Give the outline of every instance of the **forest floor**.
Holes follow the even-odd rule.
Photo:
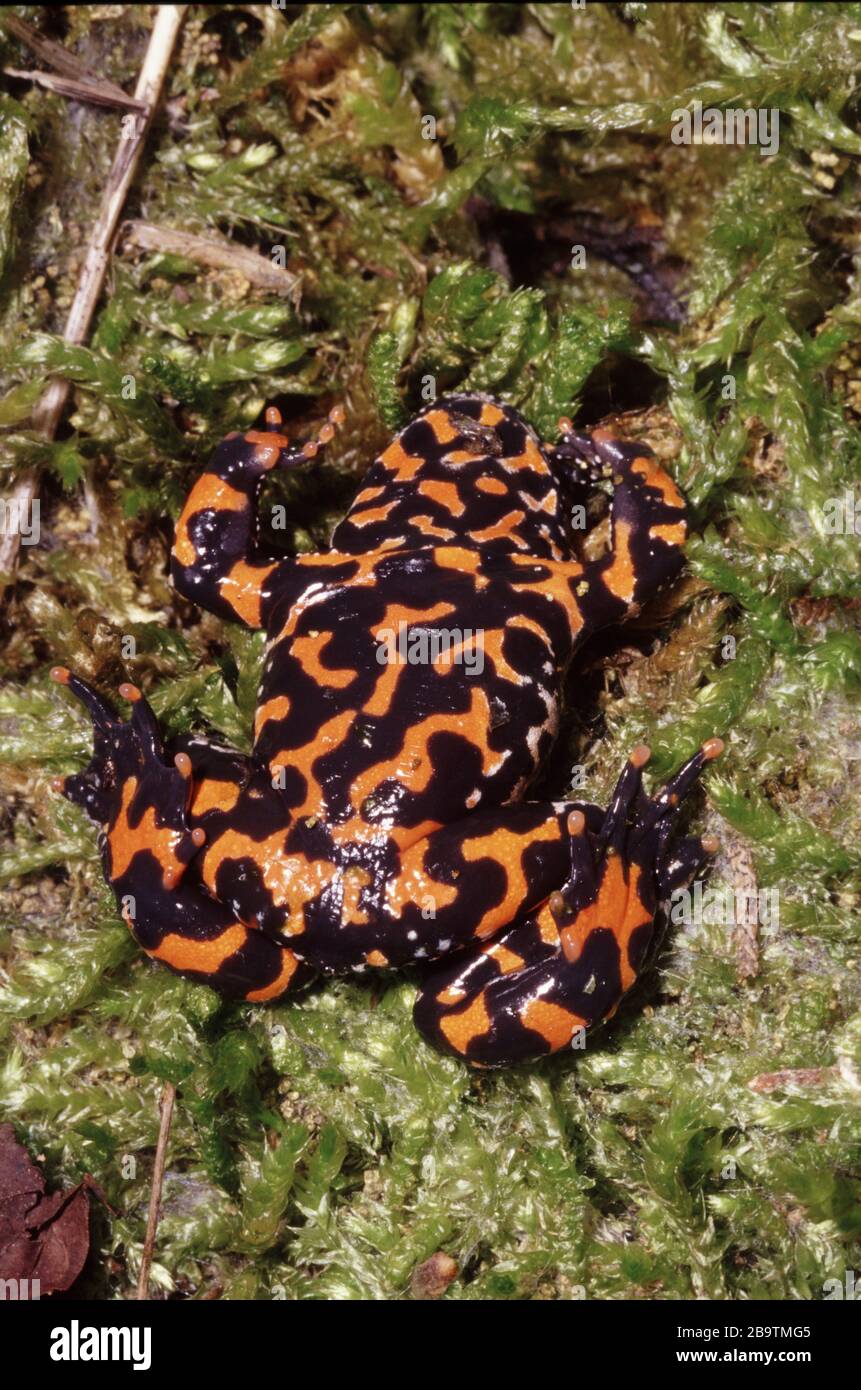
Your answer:
[[[0,620],[0,879],[3,883],[0,1111],[58,1187],[92,1174],[114,1210],[93,1209],[94,1250],[81,1286],[87,1298],[131,1296],[141,1259],[163,1085],[177,1087],[152,1281],[155,1296],[312,1299],[501,1298],[817,1299],[861,1260],[861,713],[861,551],[853,513],[861,468],[861,283],[858,279],[860,6],[627,4],[191,5],[124,215],[159,228],[222,238],[238,255],[226,268],[120,236],[86,345],[66,346],[62,330],[124,115],[9,76],[0,100],[0,411],[3,497],[29,468],[39,469],[40,543],[26,545]],[[707,886],[762,894],[754,926],[721,911],[670,925],[655,965],[587,1051],[484,1076],[430,1050],[410,1025],[415,976],[334,981],[270,1007],[231,1004],[149,962],[132,942],[101,879],[94,827],[49,786],[88,757],[89,723],[47,673],[59,661],[111,691],[124,679],[142,686],[170,735],[194,728],[249,747],[262,637],[198,612],[169,589],[165,565],[181,501],[214,444],[277,399],[295,436],[310,437],[339,402],[347,418],[324,462],[267,485],[290,520],[265,538],[282,550],[323,548],[378,449],[423,401],[429,378],[438,392],[466,384],[514,403],[547,438],[562,414],[585,426],[623,414],[625,433],[648,441],[685,490],[695,519],[684,578],[613,640],[591,648],[568,692],[570,710],[543,782],[603,803],[629,748],[646,740],[660,778],[712,734],[727,742],[690,819],[723,842]],[[149,35],[148,7],[87,6],[16,11],[100,74],[132,91]],[[681,108],[760,112],[761,145],[674,140]],[[72,379],[71,401],[55,440],[42,439],[29,417],[50,376]],[[239,251],[287,269],[288,293],[251,283]],[[0,19],[3,66],[42,66]]]

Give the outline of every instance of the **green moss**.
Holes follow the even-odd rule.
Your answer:
[[[833,532],[828,514],[861,477],[860,301],[851,230],[858,193],[858,5],[482,4],[192,7],[127,215],[233,241],[287,265],[301,287],[290,302],[177,255],[118,251],[86,346],[70,348],[60,338],[86,234],[119,133],[119,117],[19,83],[0,102],[0,413],[3,493],[24,469],[40,465],[44,546],[27,548],[0,661],[3,916],[0,939],[9,978],[0,1007],[0,1107],[61,1182],[91,1171],[112,1203],[90,1296],[126,1296],[140,1263],[162,1084],[178,1086],[153,1284],[162,1293],[299,1299],[407,1297],[413,1269],[440,1249],[459,1263],[447,1298],[822,1298],[823,1281],[859,1265],[858,1079],[861,1066],[859,717],[861,568],[857,534]],[[587,425],[616,410],[669,461],[695,512],[688,578],[605,661],[605,689],[567,725],[547,777],[560,792],[583,763],[588,797],[604,800],[631,743],[648,738],[657,779],[713,733],[729,744],[692,822],[726,839],[708,886],[735,888],[740,864],[780,897],[779,920],[761,928],[757,975],[739,978],[731,925],[672,925],[654,967],[586,1052],[498,1075],[476,1076],[425,1047],[411,1027],[412,978],[340,981],[269,1009],[231,1005],[150,965],[134,947],[101,883],[93,828],[47,786],[86,757],[89,726],[46,674],[58,659],[109,685],[129,677],[144,685],[168,733],[199,729],[249,747],[263,639],[178,605],[164,577],[171,521],[210,447],[275,395],[292,397],[290,432],[311,434],[342,397],[348,414],[328,461],[273,484],[291,519],[274,544],[321,545],[377,448],[432,392],[466,384],[515,402],[547,437],[564,413]],[[589,251],[585,272],[569,266],[581,211],[613,225],[648,211],[681,269],[688,318],[677,331],[662,325],[624,272]],[[780,109],[778,151],[672,144],[673,113],[694,103]],[[91,22],[82,6],[66,37],[81,58],[131,88],[147,36],[140,11]],[[28,417],[55,372],[74,382],[65,424],[56,442],[42,440]],[[3,35],[4,65],[32,66],[13,40]],[[780,1070],[794,1073],[770,1090],[751,1080]]]

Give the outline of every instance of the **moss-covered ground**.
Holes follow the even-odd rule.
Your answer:
[[[253,287],[241,274],[120,240],[86,347],[66,348],[61,331],[123,116],[8,77],[0,104],[0,354],[3,497],[28,467],[40,468],[41,544],[23,547],[17,584],[4,600],[0,706],[2,1037],[0,1108],[57,1185],[93,1174],[115,1211],[96,1209],[86,1297],[129,1297],[140,1263],[162,1084],[178,1086],[152,1284],[156,1296],[317,1299],[408,1298],[415,1269],[439,1250],[458,1263],[446,1298],[815,1298],[861,1260],[861,888],[860,540],[848,507],[835,531],[835,501],[861,498],[861,283],[858,279],[861,4],[601,4],[257,5],[191,6],[125,216],[250,247],[300,278],[290,297]],[[59,660],[109,689],[125,678],[144,686],[168,733],[197,727],[248,747],[262,641],[177,601],[165,579],[172,520],[212,444],[278,398],[300,436],[343,400],[347,419],[326,462],[270,485],[290,521],[273,546],[319,548],[390,430],[420,405],[428,376],[440,389],[468,383],[515,402],[546,435],[563,412],[586,424],[620,411],[626,432],[647,439],[683,485],[696,516],[687,576],[619,638],[596,647],[570,687],[571,713],[545,779],[558,792],[583,768],[581,795],[604,800],[628,748],[645,738],[663,775],[712,733],[728,742],[691,819],[723,840],[710,885],[779,892],[779,910],[754,933],[724,921],[672,924],[651,973],[588,1050],[508,1073],[478,1076],[429,1050],[410,1026],[413,978],[338,981],[271,1008],[231,1005],[149,963],[133,945],[101,880],[94,829],[48,785],[87,758],[89,726],[46,673]],[[151,9],[92,5],[56,11],[19,5],[17,13],[131,91],[148,38]],[[779,149],[672,142],[673,112],[699,99],[705,107],[779,110]],[[72,378],[74,392],[56,441],[41,440],[28,417],[52,372]],[[6,33],[2,65],[30,69],[38,60]]]

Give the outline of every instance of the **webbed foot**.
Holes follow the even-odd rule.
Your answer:
[[[709,739],[656,796],[645,796],[641,775],[650,753],[643,744],[632,750],[605,814],[593,805],[574,803],[568,811],[570,870],[566,882],[539,907],[511,925],[480,950],[430,972],[419,993],[413,1014],[417,1028],[433,1045],[481,1067],[495,1067],[538,1058],[571,1045],[574,1036],[611,1017],[643,967],[653,937],[658,907],[674,890],[686,884],[718,845],[712,837],[673,839],[681,804],[706,766],[724,750],[721,739]]]
[[[137,687],[124,682],[118,693],[133,706],[130,720],[121,720],[114,706],[85,681],[61,666],[51,671],[52,679],[70,690],[88,708],[93,724],[94,751],[90,763],[82,772],[54,780],[54,788],[82,807],[101,827],[104,837],[102,848],[106,875],[111,883],[131,877],[140,855],[157,861],[165,890],[176,889],[189,863],[207,838],[202,828],[191,829],[188,814],[191,795],[191,761],[185,752],[168,761],[155,715]]]

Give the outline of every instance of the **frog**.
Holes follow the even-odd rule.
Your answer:
[[[312,465],[345,419],[337,406],[312,441],[293,444],[277,405],[267,406],[257,427],[228,434],[194,483],[176,525],[169,571],[177,594],[229,622],[264,631],[265,649],[250,753],[193,733],[165,739],[147,698],[129,681],[119,687],[128,717],[98,687],[60,666],[52,678],[85,705],[93,723],[93,755],[85,768],[53,783],[98,825],[102,869],[127,927],[150,958],[230,999],[261,1003],[284,999],[318,979],[419,966],[413,1021],[426,1042],[476,1068],[508,1067],[580,1045],[585,1033],[611,1018],[650,958],[666,901],[702,869],[718,842],[678,830],[684,800],[724,743],[712,736],[651,796],[643,788],[648,746],[631,749],[606,809],[577,798],[531,799],[530,792],[558,737],[563,693],[576,683],[577,657],[592,636],[632,618],[682,571],[688,526],[686,500],[651,448],[605,425],[579,431],[566,416],[548,444],[514,406],[478,391],[460,390],[426,403],[377,456],[327,549],[273,555],[258,537],[260,488],[271,471]],[[582,523],[605,493],[604,544]]]

